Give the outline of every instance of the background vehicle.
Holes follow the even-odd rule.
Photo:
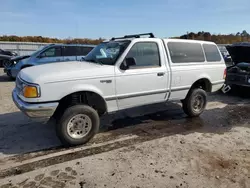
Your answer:
[[[197,117],[204,111],[207,101],[207,92],[214,92],[219,90],[224,83],[224,74],[226,66],[221,54],[215,44],[211,42],[192,40],[170,39],[163,39],[155,38],[153,34],[149,32],[150,38],[140,37],[147,34],[131,35],[117,38],[113,38],[100,44],[96,47],[85,57],[84,62],[70,62],[50,64],[27,68],[20,72],[16,81],[16,86],[12,94],[14,103],[27,115],[34,118],[55,118],[57,123],[56,132],[63,144],[67,146],[83,144],[87,142],[98,132],[100,121],[99,116],[104,114],[135,107],[151,104],[178,100],[182,101],[184,112],[191,117]],[[57,73],[60,68],[60,74]]]
[[[79,60],[81,60],[96,46],[94,45],[70,44],[51,44],[46,46],[39,49],[30,55],[24,56],[18,56],[10,59],[10,60],[7,67],[5,67],[4,72],[9,76],[12,78],[16,78],[17,75],[21,69],[26,68],[32,66],[45,64],[50,63],[61,62]]]
[[[249,42],[246,42],[242,43],[236,43],[232,45],[230,45],[226,47],[230,54],[232,58],[234,63],[230,66],[227,69],[227,71],[226,84],[232,87],[237,86],[249,87],[250,89],[250,44]]]
[[[226,47],[227,46],[221,45],[218,46],[218,47],[224,59],[227,66],[232,66],[233,65],[233,61]]]
[[[15,52],[9,51],[1,49],[0,50],[0,67],[3,67],[4,66],[4,62],[8,61],[12,58],[11,57],[19,55]]]

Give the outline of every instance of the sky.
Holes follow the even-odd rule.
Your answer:
[[[236,33],[245,30],[250,31],[250,4],[249,0],[160,0],[67,0],[0,0],[0,35],[37,36],[64,38],[90,38],[94,39],[100,37],[107,38],[129,34],[152,32],[159,37],[170,37],[179,36],[191,32],[205,31],[216,34],[220,33],[223,34]]]

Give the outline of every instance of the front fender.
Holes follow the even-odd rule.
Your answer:
[[[96,87],[92,85],[84,84],[78,84],[80,85],[75,85],[71,87],[69,87],[71,88],[66,90],[68,91],[62,92],[62,93],[60,97],[60,99],[61,99],[73,93],[82,92],[91,92],[95,93],[99,95],[104,99],[103,94],[103,92],[99,89]]]
[[[12,66],[16,69],[22,69],[20,68],[26,65],[23,61],[19,61],[14,65],[16,66]]]

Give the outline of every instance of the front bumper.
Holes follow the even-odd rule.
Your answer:
[[[10,75],[10,70],[6,68],[4,68],[4,73],[6,73],[9,77]]]
[[[46,103],[35,104],[31,103],[27,103],[21,100],[18,96],[15,89],[12,93],[12,98],[16,106],[25,114],[29,117],[34,118],[50,118],[54,113],[56,109],[59,104],[58,102]]]
[[[4,68],[4,73],[5,73],[9,76],[13,78],[17,78],[16,77],[18,74],[20,70],[15,68],[16,67],[13,67],[9,68]]]

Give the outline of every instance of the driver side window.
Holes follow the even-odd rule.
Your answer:
[[[62,55],[61,52],[61,48],[59,47],[53,47],[48,49],[40,55],[43,57],[57,57]]]
[[[135,60],[136,65],[130,67],[133,68],[153,67],[157,67],[161,66],[160,61],[159,51],[157,43],[153,42],[139,42],[135,44],[134,45],[130,50],[126,57],[127,58],[134,58]]]

